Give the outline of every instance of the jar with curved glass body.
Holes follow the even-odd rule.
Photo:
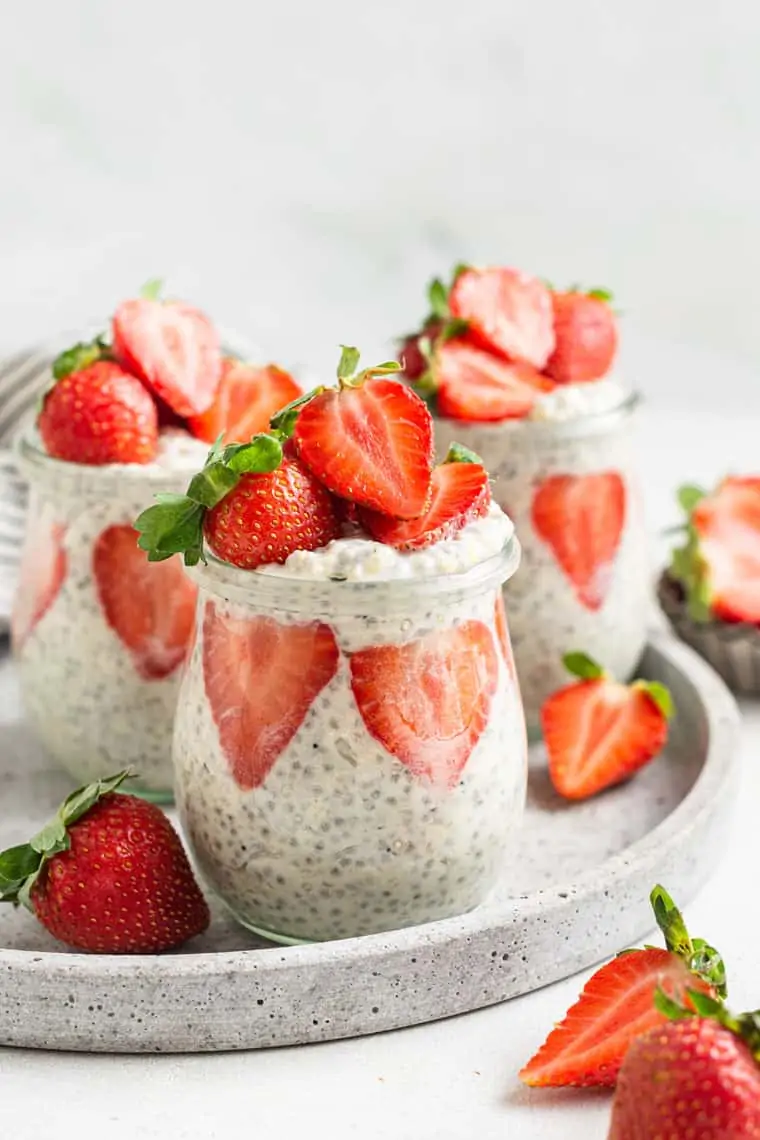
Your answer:
[[[27,719],[51,756],[81,785],[130,766],[138,775],[129,789],[157,801],[172,800],[171,737],[180,674],[193,629],[196,592],[178,557],[152,564],[138,547],[133,521],[156,492],[181,492],[205,447],[182,433],[162,439],[157,460],[150,464],[91,466],[50,458],[33,437],[21,441],[18,462],[30,488],[25,541],[11,625],[11,637]]]
[[[541,706],[550,693],[569,681],[561,659],[568,651],[584,650],[621,680],[630,677],[644,649],[652,599],[650,555],[632,444],[637,395],[630,395],[616,407],[563,420],[514,420],[491,424],[437,418],[435,424],[437,448],[444,449],[454,439],[478,453],[492,476],[493,497],[513,521],[521,540],[523,559],[520,574],[505,585],[504,593],[528,728],[538,732]]]
[[[519,564],[519,545],[512,537],[505,548],[464,572],[447,576],[361,581],[297,578],[265,568],[254,572],[237,569],[212,557],[191,571],[199,586],[198,628],[180,693],[173,743],[177,800],[183,826],[202,875],[243,925],[279,942],[321,941],[404,927],[466,912],[483,901],[495,883],[524,812],[527,771],[525,728],[501,599],[501,584]]]

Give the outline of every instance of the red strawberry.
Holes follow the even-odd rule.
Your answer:
[[[71,793],[54,819],[34,838],[33,845],[21,845],[0,854],[0,901],[24,903],[56,939],[78,950],[110,954],[134,953],[150,954],[173,949],[209,927],[209,909],[195,879],[179,836],[165,814],[153,804],[115,791],[126,776],[126,772]]]
[[[404,374],[409,381],[414,381],[420,378],[428,369],[428,361],[422,350],[420,343],[424,338],[432,343],[444,327],[445,321],[436,319],[427,322],[420,331],[405,338],[402,343],[399,353],[399,361]]]
[[[617,350],[618,336],[615,316],[609,304],[610,295],[602,291],[593,291],[587,294],[576,291],[552,294],[556,344],[544,370],[559,384],[593,381],[605,376],[611,367]]]
[[[146,553],[137,546],[138,532],[129,525],[113,525],[103,531],[94,544],[92,562],[95,587],[107,621],[131,655],[137,672],[146,680],[162,679],[171,675],[184,659],[193,630],[196,587],[186,576],[178,557],[161,562],[149,562]]]
[[[563,1021],[552,1030],[543,1046],[520,1073],[520,1079],[531,1087],[575,1087],[614,1086],[627,1051],[634,1040],[654,1027],[666,1025],[668,1019],[655,1007],[655,994],[659,988],[677,1002],[686,1002],[688,989],[708,994],[725,993],[725,969],[719,955],[702,941],[691,941],[680,913],[664,890],[656,886],[651,897],[658,923],[664,935],[668,949],[649,948],[624,952],[593,975]]]
[[[685,586],[692,616],[701,622],[713,617],[723,621],[760,624],[760,477],[730,477],[723,479],[714,492],[708,495],[696,488],[683,488],[679,496],[689,516],[688,539],[685,547],[674,554],[672,574]]]
[[[713,1140],[760,1140],[760,1011],[734,1018],[716,1003],[702,997],[697,1004],[711,1013],[707,1016],[690,1016],[684,1010],[683,1019],[671,1021],[638,1038],[630,1047],[622,1067],[613,1104],[612,1117],[608,1140]]]
[[[628,779],[658,754],[667,739],[669,718],[672,714],[672,702],[667,689],[658,682],[637,681],[630,685],[619,683],[604,673],[596,663],[582,653],[571,653],[563,659],[568,670],[583,679],[556,691],[545,701],[541,711],[542,730],[548,758],[550,776],[555,789],[566,798],[577,800],[587,798]]]
[[[432,632],[407,644],[374,646],[354,653],[350,659],[351,683],[355,700],[368,732],[420,779],[449,788],[457,786],[462,771],[487,724],[498,675],[498,662],[491,631],[480,621],[469,621],[447,630]]]
[[[301,460],[332,493],[357,504],[402,519],[416,518],[423,514],[429,501],[433,458],[433,427],[430,412],[422,399],[397,379],[371,377],[360,383],[323,391],[302,408],[296,422],[293,438]]]
[[[503,595],[500,591],[497,597],[495,605],[495,613],[494,617],[497,636],[510,676],[514,682],[517,678],[517,674],[508,627],[506,611]]]
[[[443,342],[436,349],[433,372],[437,386],[436,399],[437,412],[442,417],[478,422],[500,421],[512,418],[521,418],[530,413],[540,392],[552,388],[553,384],[529,365],[522,363],[510,363],[461,339]]]
[[[308,625],[281,624],[269,617],[237,619],[224,615],[212,601],[206,605],[203,627],[203,667],[206,691],[222,748],[234,779],[240,788],[247,790],[261,786],[279,757],[301,726],[316,697],[336,674],[340,653],[331,629],[321,622]]]
[[[287,404],[302,394],[299,386],[289,374],[275,365],[258,366],[227,358],[223,363],[220,387],[213,403],[205,412],[189,418],[188,425],[193,435],[212,444],[223,433],[224,441],[246,440],[255,434],[268,431],[270,418]]]
[[[158,425],[156,407],[140,381],[113,362],[99,360],[87,367],[67,374],[57,381],[45,396],[43,406],[38,418],[38,428],[47,452],[52,456],[67,461],[91,465],[118,463],[149,463],[155,458],[158,442]]]
[[[553,350],[555,344],[551,295],[549,289],[539,280],[514,269],[494,268],[466,269],[457,276],[449,294],[449,307],[452,318],[467,321],[469,334],[486,348],[495,351],[512,360],[524,362],[542,370]]]
[[[330,495],[315,477],[296,460],[284,459],[278,468],[266,474],[244,474],[238,483],[217,505],[207,512],[204,525],[204,533],[209,545],[217,556],[239,567],[251,569],[267,563],[282,563],[296,550],[315,550],[340,536],[340,526]]]
[[[113,317],[113,350],[119,360],[180,416],[193,416],[206,411],[215,399],[221,376],[221,354],[218,334],[209,319],[199,310],[181,302],[167,302],[141,297],[122,302]]]
[[[31,528],[25,544],[20,570],[20,585],[15,597],[11,621],[11,637],[15,653],[19,652],[34,628],[51,607],[60,590],[67,573],[67,555],[64,547],[65,527],[56,523],[44,523]]]
[[[561,568],[572,584],[578,599],[587,609],[594,611],[602,607],[611,583],[613,563],[621,540],[626,514],[626,488],[623,479],[616,471],[584,475],[556,475],[548,477],[538,487],[534,495],[532,507],[532,524],[539,537],[550,546]]]
[[[418,519],[402,521],[371,511],[360,511],[360,521],[373,539],[405,551],[420,549],[454,536],[472,521],[487,514],[491,501],[488,474],[480,463],[447,461],[434,469],[432,479],[432,498],[426,513]]]

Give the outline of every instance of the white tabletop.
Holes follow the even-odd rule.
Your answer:
[[[331,1140],[469,1140],[473,1137],[530,1140],[605,1140],[611,1099],[605,1094],[529,1092],[521,1087],[515,1074],[577,994],[588,973],[520,999],[451,1020],[374,1037],[305,1047],[248,1053],[178,1057],[112,1057],[0,1050],[0,1133],[9,1140],[37,1140],[54,1129],[57,1140],[208,1140],[218,1137],[306,1135],[316,1127],[329,1131]],[[760,1004],[755,938],[760,931],[755,892],[747,867],[760,792],[760,705],[743,704],[743,781],[732,842],[713,878],[685,910],[692,932],[710,938],[723,952],[729,966],[732,1004],[742,1008]],[[653,535],[675,520],[672,491],[681,481],[712,481],[726,470],[757,471],[757,420],[658,411],[645,414],[642,429],[642,469]]]

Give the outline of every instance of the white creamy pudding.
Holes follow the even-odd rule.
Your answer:
[[[508,518],[495,508],[485,518],[469,524],[456,538],[407,555],[360,537],[344,538],[310,554],[294,553],[283,566],[244,571],[213,559],[191,571],[201,590],[196,638],[181,687],[174,739],[177,802],[185,830],[203,875],[244,925],[281,941],[322,940],[354,936],[430,921],[466,911],[482,902],[494,884],[524,812],[527,767],[524,721],[500,599],[501,584],[516,568],[520,551]]]

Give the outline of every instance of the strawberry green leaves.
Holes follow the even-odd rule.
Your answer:
[[[89,342],[78,343],[58,355],[52,363],[53,378],[57,381],[74,372],[78,372],[100,360],[111,359],[111,348],[102,335]]]
[[[686,521],[682,528],[685,538],[683,545],[672,550],[670,571],[672,578],[681,584],[685,594],[688,612],[691,620],[699,624],[704,624],[710,621],[712,616],[707,565],[700,552],[699,537],[692,518],[693,512],[708,493],[697,485],[684,485],[677,491],[677,499],[686,516]]]
[[[114,775],[84,786],[71,793],[59,808],[56,814],[28,843],[15,846],[0,853],[0,902],[10,902],[16,905],[21,904],[33,911],[30,893],[46,862],[58,853],[68,850],[70,846],[69,828],[81,818],[103,797],[117,790],[125,780],[133,778],[134,774],[128,769]]]
[[[467,463],[481,465],[482,467],[483,462],[480,456],[470,449],[454,441],[450,446],[447,454],[444,460],[444,464],[455,463]]]
[[[684,960],[691,971],[708,983],[723,1000],[727,994],[727,984],[725,964],[720,954],[702,939],[691,939],[682,915],[670,896],[661,885],[656,885],[649,896],[657,924],[664,937],[667,949]]]
[[[222,446],[217,442],[210,450],[205,467],[192,478],[185,495],[161,494],[156,496],[157,502],[139,515],[134,524],[139,533],[138,546],[147,552],[149,561],[161,561],[181,553],[187,566],[206,561],[203,549],[203,524],[206,510],[214,507],[237,485],[242,475],[249,473],[264,474],[276,470],[283,460],[282,439],[278,433],[256,435],[247,443]]]
[[[578,651],[574,651],[564,655],[562,660],[565,667],[571,674],[583,680],[595,680],[603,677],[605,673],[601,666],[585,653]]]
[[[354,347],[341,345],[341,355],[337,369],[337,376],[341,388],[359,387],[367,380],[401,371],[401,364],[396,360],[388,361],[357,372],[360,356],[359,350]],[[312,398],[324,389],[317,389],[311,394]]]

